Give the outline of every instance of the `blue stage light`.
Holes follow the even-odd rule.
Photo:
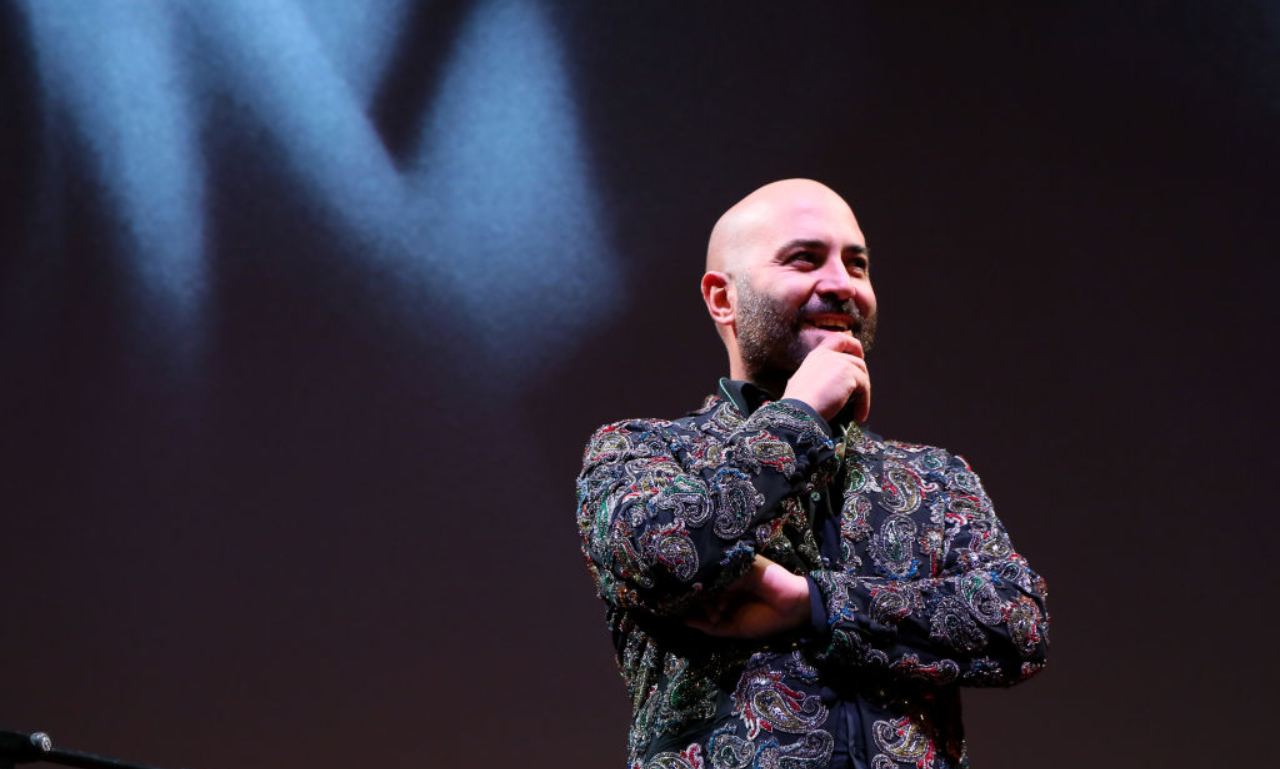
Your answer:
[[[450,298],[459,309],[460,325],[499,360],[516,367],[570,352],[574,335],[614,306],[620,277],[584,149],[574,97],[555,29],[538,3],[513,0],[491,0],[478,6],[463,27],[423,132],[419,155],[412,172],[413,213],[427,246],[421,254],[432,273],[447,282]]]
[[[51,147],[64,152],[68,132],[90,153],[93,171],[128,242],[115,251],[130,260],[149,318],[161,313],[185,349],[201,334],[208,297],[207,242],[207,199],[222,148],[253,142],[271,174],[321,216],[326,250],[344,252],[370,275],[394,275],[397,288],[385,300],[414,333],[429,335],[435,350],[442,338],[489,373],[509,374],[571,353],[576,336],[604,315],[620,280],[584,148],[574,96],[554,24],[537,0],[483,0],[441,21],[454,27],[435,37],[438,72],[424,73],[424,106],[399,145],[389,136],[376,100],[390,67],[406,65],[391,51],[412,50],[411,4],[400,2],[365,7],[343,2],[89,3],[29,0],[24,7],[34,41],[48,121],[68,129],[51,135]]]
[[[180,351],[197,346],[200,311],[206,288],[204,241],[205,174],[198,145],[198,115],[170,13],[149,3],[81,3],[34,0],[25,9],[40,71],[46,123],[50,130],[44,151],[46,162],[61,168],[73,147],[83,148],[91,173],[122,226],[115,230],[122,241],[105,250],[125,254],[135,279],[134,290],[146,306],[141,314],[151,333],[167,333]],[[57,189],[46,188],[51,198],[39,203],[56,207]]]

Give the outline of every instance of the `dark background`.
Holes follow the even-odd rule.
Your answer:
[[[726,366],[697,294],[705,237],[719,212],[756,186],[782,176],[815,176],[850,199],[873,248],[882,327],[872,363],[877,431],[962,451],[980,472],[1019,548],[1051,582],[1052,642],[1049,670],[1020,688],[965,693],[971,756],[976,767],[1265,764],[1275,715],[1275,537],[1274,352],[1280,114],[1280,11],[1274,3],[385,3],[132,3],[134,17],[33,0],[0,11],[0,302],[0,569],[0,726],[48,730],[58,743],[171,767],[621,766],[628,709],[601,615],[576,546],[573,487],[583,441],[597,424],[626,416],[677,416],[697,404]],[[129,126],[150,118],[141,89],[100,87],[115,69],[75,40],[168,54],[129,76],[163,84],[185,145]],[[446,141],[426,169],[453,169],[401,211],[375,202],[414,166],[412,137],[431,122]],[[351,143],[327,121],[336,113],[365,117],[387,169],[352,154],[332,184],[322,174]],[[478,109],[508,109],[486,130],[449,118],[450,89],[470,89]],[[295,44],[256,47],[251,67],[226,63],[288,16]],[[314,108],[291,102],[329,71],[352,86]],[[125,24],[115,37],[76,24]]]

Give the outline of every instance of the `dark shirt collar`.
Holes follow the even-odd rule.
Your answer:
[[[743,380],[733,380],[722,377],[719,381],[719,395],[733,403],[744,416],[749,416],[756,410],[767,403],[778,399],[774,395],[751,382]]]
[[[779,399],[770,392],[751,382],[743,380],[733,380],[723,377],[719,381],[719,395],[732,403],[745,417],[749,417],[754,411],[767,403]],[[853,425],[851,414],[847,409],[828,422],[829,434],[838,435],[845,425]]]

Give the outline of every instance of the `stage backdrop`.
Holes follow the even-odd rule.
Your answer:
[[[851,200],[874,251],[882,334],[871,360],[876,431],[961,451],[982,475],[1019,548],[1050,581],[1053,628],[1049,670],[1023,687],[965,693],[975,767],[1221,766],[1266,763],[1276,681],[1273,390],[1280,113],[1280,13],[1274,3],[935,4],[422,2],[9,0],[0,9],[0,497],[4,618],[0,622],[0,727],[48,730],[59,743],[173,768],[622,766],[628,706],[576,540],[573,484],[584,440],[598,423],[629,416],[677,416],[700,403],[726,365],[697,293],[705,238],[719,212],[757,185],[783,176],[818,177]]]

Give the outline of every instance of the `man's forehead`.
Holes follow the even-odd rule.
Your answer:
[[[761,250],[771,251],[798,240],[826,243],[842,250],[851,246],[865,248],[865,239],[849,206],[837,193],[821,183],[807,179],[788,179],[766,185],[756,190],[727,211],[716,224],[709,242],[707,269],[725,269],[745,258],[759,259]]]
[[[863,235],[853,213],[842,200],[830,201],[800,200],[791,206],[775,208],[760,220],[761,228],[768,232],[770,239],[786,242],[795,240],[820,241],[841,246],[854,245],[865,245]]]
[[[742,257],[754,262],[769,260],[781,251],[799,248],[843,251],[851,249],[860,251],[866,249],[866,240],[853,214],[845,203],[838,198],[834,201],[797,201],[792,205],[762,209],[749,234],[744,233]]]

